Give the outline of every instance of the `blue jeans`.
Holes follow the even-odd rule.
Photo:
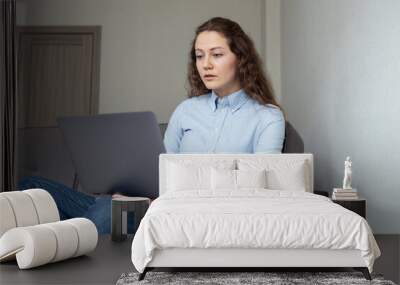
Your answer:
[[[40,188],[46,190],[54,199],[60,214],[60,219],[62,220],[79,217],[84,217],[90,219],[96,226],[99,234],[109,234],[111,231],[111,196],[102,196],[96,197],[73,189],[60,183],[38,176],[33,176],[22,179],[18,185],[18,190],[24,190],[34,188]],[[128,233],[134,233],[134,218],[131,213],[128,217]]]

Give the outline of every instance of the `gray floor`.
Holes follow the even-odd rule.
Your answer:
[[[0,285],[11,284],[115,284],[121,274],[125,272],[130,272],[135,271],[130,259],[130,255],[132,238],[123,242],[118,243],[110,241],[110,236],[100,236],[96,250],[91,253],[87,256],[83,256],[27,270],[19,270],[15,262],[11,262],[0,264]]]
[[[397,284],[400,284],[400,235],[376,235],[375,237],[381,251],[381,257],[376,260],[374,267],[374,271],[375,271],[384,275],[386,279],[391,280]]]
[[[19,270],[15,262],[4,263],[0,265],[0,285],[11,284],[115,284],[121,273],[135,271],[130,260],[130,248],[132,238],[120,243],[116,243],[111,241],[109,236],[101,236],[96,250],[87,256],[80,257],[28,270]],[[382,251],[382,256],[375,263],[375,272],[384,274],[385,278],[393,281],[399,284],[400,261],[400,235],[377,235],[376,239]]]

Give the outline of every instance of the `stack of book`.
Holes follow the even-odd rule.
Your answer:
[[[359,197],[356,189],[350,189],[334,188],[332,196],[332,199],[339,200],[352,200],[359,199]]]

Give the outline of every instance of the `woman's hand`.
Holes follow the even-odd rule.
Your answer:
[[[117,198],[130,197],[119,193],[116,193],[112,195],[112,199]],[[155,199],[150,199],[150,205],[154,200]]]
[[[115,193],[112,195],[112,199],[117,198],[119,198],[128,197],[128,196],[120,194],[121,193]]]

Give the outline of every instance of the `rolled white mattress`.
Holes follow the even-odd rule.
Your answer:
[[[13,228],[4,233],[0,240],[0,261],[10,260],[16,257],[17,262],[20,269],[27,269],[45,264],[83,255],[95,249],[98,239],[98,233],[95,225],[90,220],[83,218],[75,218],[68,220],[31,226]]]

